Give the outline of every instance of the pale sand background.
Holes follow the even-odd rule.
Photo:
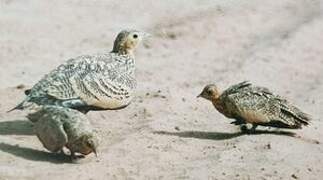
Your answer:
[[[55,1],[19,0],[0,0],[0,110],[0,180],[9,179],[68,179],[72,180],[95,179],[285,179],[323,179],[323,145],[287,136],[269,134],[253,135],[240,135],[237,128],[229,124],[230,121],[215,111],[211,104],[196,97],[206,83],[214,82],[223,88],[243,80],[250,80],[256,84],[269,87],[274,91],[284,96],[315,117],[310,127],[295,132],[307,139],[323,141],[323,15],[323,1],[315,0],[276,0],[272,1],[254,0],[166,0],[162,1],[150,0],[87,1],[83,0]],[[88,114],[92,122],[100,131],[103,139],[98,160],[92,154],[78,164],[69,164],[65,158],[48,153],[33,134],[31,125],[18,111],[10,114],[4,113],[24,98],[23,89],[14,88],[21,83],[30,87],[46,73],[69,58],[84,54],[90,54],[111,50],[114,36],[123,28],[134,28],[148,31],[155,36],[144,46],[139,47],[136,54],[137,60],[138,95],[136,99],[128,108],[118,111],[92,112]],[[167,135],[154,134],[153,131],[162,131],[175,132]]]

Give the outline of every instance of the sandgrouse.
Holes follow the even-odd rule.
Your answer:
[[[242,126],[241,130],[246,130],[249,132],[254,132],[257,125],[276,127],[283,128],[298,129],[302,127],[302,125],[309,125],[310,117],[299,109],[288,102],[287,100],[280,96],[274,94],[266,88],[254,86],[250,82],[245,81],[230,87],[221,93],[215,84],[211,84],[206,86],[198,97],[202,97],[211,101],[214,106],[217,110],[228,118],[232,118],[236,120],[231,124],[239,125],[243,125],[250,122],[253,125],[251,129],[246,129]]]
[[[47,106],[39,106],[37,110],[27,115],[27,117],[30,121],[34,122],[34,129],[37,136],[42,143],[45,148],[52,152],[63,152],[63,148],[65,147],[69,149],[71,153],[71,157],[75,160],[75,153],[79,153],[83,155],[91,154],[89,153],[94,152],[97,156],[97,149],[99,141],[97,136],[92,127],[90,123],[84,114],[76,110],[71,109],[63,107],[46,105]]]
[[[10,111],[17,109],[25,109],[33,104],[40,105],[56,105],[75,109],[85,113],[91,110],[118,109],[125,107],[131,102],[136,87],[135,70],[135,65],[134,50],[142,39],[146,38],[148,34],[137,30],[123,30],[116,37],[112,51],[107,53],[92,55],[85,55],[70,59],[66,63],[62,64],[45,76],[30,89],[25,91],[26,97],[23,101]]]

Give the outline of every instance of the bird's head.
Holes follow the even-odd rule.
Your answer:
[[[220,94],[219,90],[217,86],[213,84],[208,84],[210,85],[206,85],[202,91],[197,97],[201,97],[211,101],[213,100],[217,100],[219,98]]]
[[[97,136],[93,134],[87,134],[82,137],[82,147],[80,151],[82,152],[79,152],[85,155],[89,154],[93,152],[96,156],[98,156],[97,149],[99,145],[99,140]]]
[[[149,34],[142,31],[134,30],[124,30],[120,32],[119,33],[114,42],[114,44],[112,52],[122,54],[126,54],[133,55],[133,53],[138,44],[144,39],[145,39],[150,36]]]

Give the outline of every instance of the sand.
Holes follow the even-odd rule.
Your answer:
[[[92,179],[162,179],[291,179],[322,179],[323,173],[323,36],[323,1],[315,0],[276,0],[272,1],[250,0],[179,0],[175,1],[133,0],[104,1],[99,0],[37,1],[0,0],[0,151],[0,180],[15,179],[47,180],[56,179],[85,180]],[[23,112],[5,113],[24,98],[24,89],[30,87],[49,71],[68,59],[80,55],[110,51],[115,35],[123,28],[136,28],[150,33],[154,36],[136,50],[136,59],[138,86],[136,98],[131,105],[124,109],[116,111],[91,112],[87,115],[102,137],[98,159],[92,154],[76,163],[70,163],[69,158],[50,153],[44,149],[33,132],[32,125],[24,116]],[[213,82],[223,89],[233,84],[247,79],[255,84],[268,87],[273,91],[287,98],[313,117],[311,125],[301,130],[290,131],[302,138],[292,137],[285,133],[259,133],[255,135],[242,135],[237,127],[231,125],[229,120],[216,111],[208,101],[195,98],[205,84]]]

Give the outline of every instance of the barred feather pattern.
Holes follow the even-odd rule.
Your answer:
[[[303,112],[292,104],[282,97],[271,92],[266,88],[262,87],[252,86],[252,84],[247,82],[242,83],[238,84],[231,87],[222,93],[217,102],[218,103],[214,103],[215,107],[221,107],[220,109],[224,115],[230,118],[242,119],[248,123],[251,123],[261,125],[278,127],[287,128],[300,128],[304,125],[308,125],[310,120],[310,116]]]
[[[132,98],[136,85],[136,81],[134,73],[135,69],[134,58],[129,55],[121,55],[117,53],[107,53],[105,54],[89,55],[81,56],[69,60],[55,69],[35,84],[28,94],[28,96],[25,101],[33,102],[42,105],[58,105],[77,109],[86,106],[92,106],[104,109],[116,109],[129,104]]]
[[[34,123],[35,132],[37,136],[44,146],[48,151],[56,152],[60,150],[66,146],[73,152],[86,152],[88,151],[84,145],[85,141],[90,138],[97,142],[98,140],[95,132],[89,121],[84,114],[72,109],[56,106],[41,106],[34,112],[28,114],[27,118]]]

